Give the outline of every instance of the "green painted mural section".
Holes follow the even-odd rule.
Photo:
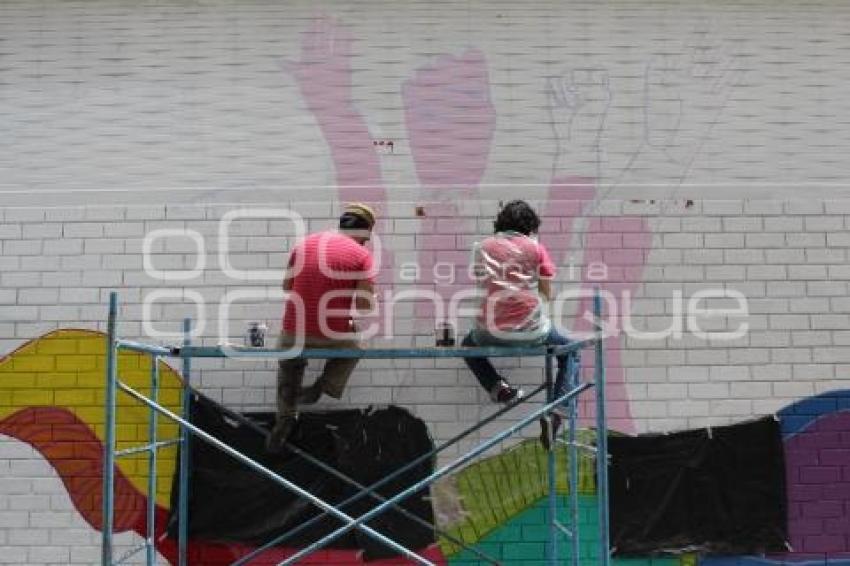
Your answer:
[[[463,518],[454,524],[446,526],[448,532],[468,544],[473,544],[535,505],[547,492],[547,454],[537,440],[527,440],[506,450],[499,455],[482,460],[466,468],[452,478],[452,492],[449,496],[457,501],[462,509]],[[594,475],[594,460],[586,450],[579,458],[579,494],[595,494]],[[562,446],[556,453],[557,492],[563,495],[568,492],[566,451]],[[444,553],[449,557],[461,549],[444,539],[439,542]],[[580,442],[592,443],[593,432],[581,431]]]
[[[549,527],[547,521],[548,500],[543,498],[479,541],[476,548],[506,565],[539,566],[547,566],[545,559]],[[581,495],[579,515],[581,566],[596,566],[598,553],[597,539],[598,527],[596,500],[595,496]],[[614,566],[680,566],[683,562],[678,558],[631,558],[613,560]],[[450,566],[469,566],[485,564],[483,560],[467,550],[455,555],[449,559]],[[568,523],[566,504],[566,498],[560,496],[558,510],[559,519],[564,525]],[[564,536],[560,537],[559,551],[560,563],[567,564],[566,558],[569,546]]]
[[[537,440],[526,440],[492,457],[481,460],[452,476],[443,494],[444,498],[456,503],[456,521],[443,527],[454,536],[506,565],[546,566],[547,539],[549,530],[547,515],[548,504],[547,455]],[[581,566],[597,566],[598,515],[595,493],[595,457],[589,450],[580,450],[578,491],[580,504],[579,518]],[[568,474],[567,450],[561,445],[556,452],[556,468],[559,521],[565,525],[571,524],[567,516]],[[679,557],[614,559],[615,566],[694,566],[697,560],[692,554]],[[480,557],[442,538],[440,544],[451,566],[471,566],[485,563]],[[584,430],[578,433],[578,442],[588,447],[595,445],[595,432]],[[559,544],[559,562],[565,564],[569,542],[562,535]]]

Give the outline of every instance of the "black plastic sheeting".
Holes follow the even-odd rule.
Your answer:
[[[611,500],[611,539],[617,555],[650,555],[696,551],[708,554],[750,554],[787,550],[784,542],[787,538],[784,454],[779,421],[769,418],[727,426],[658,435],[642,435],[635,437],[609,437],[609,449],[612,460],[609,477]]]
[[[321,513],[317,507],[198,438],[193,438],[191,445],[189,508],[189,537],[215,542],[238,542],[258,545],[263,544]],[[384,409],[302,413],[299,424],[290,439],[296,446],[363,485],[373,484],[434,447],[425,424],[403,409],[392,406]],[[224,416],[215,403],[199,395],[193,395],[192,410],[193,424],[328,503],[336,504],[357,493],[357,489],[318,468],[307,460],[290,452],[274,455],[265,452],[263,435]],[[421,549],[435,542],[434,532],[391,509],[366,524],[411,549]],[[355,529],[338,538],[329,548],[362,549],[367,560],[389,557],[397,553]],[[433,458],[426,461],[377,490],[383,497],[391,497],[433,472]],[[343,525],[338,519],[328,517],[294,537],[282,542],[280,546],[303,547]],[[433,512],[427,487],[405,500],[402,505],[408,512],[433,524]],[[379,503],[368,496],[341,509],[354,518],[363,514]],[[177,537],[178,469],[173,480],[169,536]],[[249,414],[250,419],[267,428],[273,421],[272,414]]]

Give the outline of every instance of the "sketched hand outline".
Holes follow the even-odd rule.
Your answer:
[[[556,151],[553,166],[553,177],[563,172],[592,174],[596,179],[600,179],[602,174],[601,168],[602,154],[601,140],[612,98],[608,71],[602,68],[573,69],[561,77],[548,78],[546,82],[547,111],[555,140]]]

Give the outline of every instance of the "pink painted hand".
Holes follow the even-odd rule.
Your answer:
[[[441,229],[432,234],[423,223],[420,243],[419,264],[421,268],[420,284],[426,289],[434,292],[448,304],[453,293],[459,287],[472,285],[467,275],[468,251],[461,235],[469,231],[467,224],[475,219],[459,217],[456,203],[459,195],[473,199],[486,169],[495,128],[496,115],[490,96],[490,87],[486,60],[480,51],[471,49],[458,56],[442,55],[433,64],[419,68],[413,77],[405,82],[402,89],[406,123],[414,162],[424,196],[441,202],[439,206],[430,205],[425,208],[429,215],[438,214],[437,224]],[[435,318],[440,318],[431,301],[417,303],[415,312],[423,331],[434,324]],[[437,281],[435,275],[438,258],[442,269],[452,272],[451,282]]]
[[[330,148],[337,175],[339,198],[345,201],[364,201],[381,205],[386,199],[379,158],[372,142],[372,138],[365,120],[355,107],[352,98],[352,47],[353,39],[350,33],[331,18],[323,17],[316,21],[310,30],[301,33],[301,60],[287,64],[287,68],[297,82],[307,107],[315,117]]]
[[[485,172],[495,128],[496,114],[490,96],[490,87],[486,61],[482,52],[471,48],[459,56],[443,55],[432,65],[421,67],[412,78],[406,81],[402,88],[406,125],[418,177],[424,187],[438,193],[442,190],[473,189],[478,186]]]
[[[331,155],[336,171],[337,190],[335,195],[323,197],[345,202],[366,202],[375,208],[380,216],[375,229],[378,234],[386,233],[387,220],[380,217],[387,210],[387,193],[384,187],[380,159],[377,153],[365,119],[355,106],[352,99],[353,72],[351,63],[354,56],[352,34],[331,17],[321,17],[309,29],[301,34],[301,55],[299,61],[288,63],[287,68],[297,82],[306,105],[314,116],[331,151]],[[380,256],[375,258],[379,271],[378,287],[392,285],[393,253],[382,246]],[[369,328],[376,324],[381,330],[384,320],[383,316],[364,316],[363,329]],[[323,196],[317,194],[311,197],[320,200]]]
[[[310,29],[301,33],[301,53],[300,60],[287,62],[286,68],[296,78],[311,112],[322,113],[326,110],[325,106],[332,104],[346,104],[351,102],[352,77],[351,66],[353,38],[348,30],[337,24],[333,18],[321,17],[314,22]]]

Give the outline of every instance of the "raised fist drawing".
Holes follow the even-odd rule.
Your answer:
[[[550,121],[556,141],[556,153],[554,167],[554,176],[565,174],[586,176],[599,179],[601,175],[601,138],[611,100],[611,95],[608,72],[603,69],[576,69],[561,77],[547,80],[546,88]]]

